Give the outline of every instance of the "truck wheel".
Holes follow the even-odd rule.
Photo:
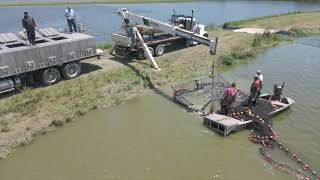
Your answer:
[[[152,47],[148,47],[149,50],[152,56],[156,55],[153,53],[155,53],[153,48]],[[144,58],[147,59],[148,59],[147,55],[145,53]]]
[[[74,62],[66,64],[62,67],[62,73],[63,77],[67,79],[71,79],[75,78],[79,76],[81,72],[81,68],[79,64]]]
[[[41,80],[44,85],[50,85],[55,84],[59,82],[61,78],[59,71],[55,68],[47,68],[49,69],[45,69],[42,73]]]
[[[209,37],[208,33],[204,33],[203,36],[208,38]]]
[[[164,45],[158,45],[156,48],[155,54],[157,55],[155,56],[162,56],[164,54],[165,50],[165,49]]]

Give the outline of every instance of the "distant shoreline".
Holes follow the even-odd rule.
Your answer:
[[[55,5],[73,5],[92,4],[125,4],[144,3],[167,3],[186,2],[193,2],[193,0],[85,0],[83,1],[73,1],[69,2],[65,1],[61,1],[43,2],[0,2],[0,7],[9,6],[36,6]],[[199,1],[205,1],[203,0],[196,0]]]

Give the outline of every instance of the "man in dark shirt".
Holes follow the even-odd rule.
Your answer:
[[[259,76],[256,74],[254,78],[254,80],[252,84],[251,83],[250,91],[249,102],[249,106],[255,106],[258,98],[259,98],[259,93],[261,85],[261,81],[259,80]]]
[[[27,37],[28,40],[31,46],[36,45],[35,42],[36,37],[35,32],[36,25],[33,18],[27,14],[29,13],[25,11],[24,14],[24,18],[22,20],[22,24],[24,29],[26,29]]]

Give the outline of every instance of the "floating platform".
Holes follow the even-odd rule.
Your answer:
[[[224,136],[226,136],[233,132],[239,131],[244,129],[253,122],[252,120],[248,119],[237,119],[227,116],[214,113],[215,114],[211,114],[204,117],[204,125],[210,129],[215,131],[220,134]],[[293,99],[285,97],[281,97],[277,98],[277,97],[269,94],[265,94],[260,96],[259,100],[256,106],[253,106],[251,110],[254,112],[258,112],[262,109],[264,110],[264,114],[265,112],[270,118],[277,114],[286,110],[290,108],[290,106],[294,104],[295,102]],[[263,114],[259,114],[260,117]]]
[[[215,131],[218,133],[223,134],[221,135],[225,136],[229,135],[232,132],[241,131],[239,130],[245,129],[248,125],[252,123],[252,120],[247,120],[247,121],[235,119],[227,116],[214,113],[215,114],[211,114],[204,117],[204,125],[210,129]]]

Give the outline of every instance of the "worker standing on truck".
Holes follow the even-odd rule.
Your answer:
[[[259,93],[261,85],[261,80],[260,82],[259,77],[257,74],[254,76],[254,80],[252,84],[251,85],[250,90],[250,94],[248,102],[249,106],[255,106],[256,104],[257,98],[259,98]]]
[[[231,86],[226,89],[221,99],[220,105],[221,105],[220,113],[224,115],[227,115],[231,107],[235,100],[237,94],[236,83],[232,83]]]
[[[69,27],[70,33],[77,32],[76,16],[76,14],[74,10],[69,6],[67,6],[67,9],[65,11],[65,17],[67,18],[67,22]]]
[[[134,27],[130,26],[132,27],[128,27],[127,30],[126,34],[127,32],[127,37],[130,37],[131,44],[130,42],[130,45],[132,49],[136,44],[136,37],[137,39],[136,35],[137,37]]]
[[[27,11],[25,11],[24,14],[24,16],[22,20],[22,25],[26,32],[27,36],[27,38],[31,46],[36,45],[35,41],[36,37],[35,33],[36,25],[34,19],[30,16],[29,16]]]

